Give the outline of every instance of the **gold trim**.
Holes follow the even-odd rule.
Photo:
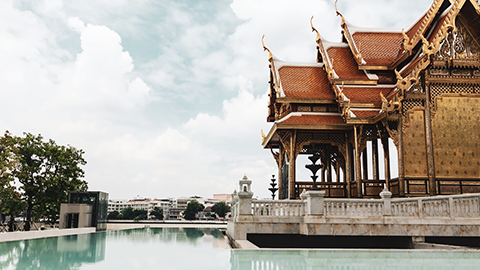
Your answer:
[[[389,66],[384,66],[368,65],[359,65],[358,68],[360,70],[390,70],[393,69]]]
[[[341,103],[346,105],[342,106],[342,117],[346,120],[350,118],[351,116],[350,105],[350,101],[346,101],[348,102]]]
[[[336,100],[334,99],[323,99],[303,98],[292,98],[284,97],[280,97],[276,99],[277,103],[298,103],[317,104],[336,104]]]
[[[306,130],[351,130],[352,126],[348,124],[293,124],[277,123],[277,130],[293,129]]]
[[[382,102],[382,110],[386,112],[401,111],[401,102],[403,99],[403,97],[402,96],[397,94],[389,101],[385,98],[381,92],[380,91],[380,95]]]
[[[333,65],[330,61],[327,54],[322,41],[321,37],[319,33],[313,25],[313,15],[310,20],[311,28],[312,28],[312,32],[316,32],[316,42],[319,47],[319,50],[322,56],[325,70],[329,79],[329,80],[333,80],[335,77],[335,73],[333,69]]]
[[[357,85],[378,85],[377,80],[347,80],[339,78],[335,79],[331,79],[332,82],[336,82],[338,83],[342,82],[342,83],[350,85],[350,84]]]
[[[263,35],[261,41],[262,41],[262,45],[264,49],[264,51],[268,51],[269,54],[268,61],[271,62],[273,61],[273,55],[271,51],[269,51],[271,50],[267,48],[264,43],[264,39],[265,35]]]
[[[343,30],[345,37],[357,64],[360,65],[366,63],[363,59],[363,58],[353,39],[353,36],[351,35],[344,17],[338,10],[336,5],[338,1],[339,0],[335,0],[335,5],[336,15],[341,17],[341,23],[340,25]]]
[[[351,125],[358,124],[374,124],[383,119],[387,117],[387,114],[385,113],[379,113],[379,114],[372,118],[366,118],[368,119],[362,118],[350,118],[347,120],[347,124],[353,124]]]
[[[262,142],[262,146],[263,148],[267,148],[268,145],[272,138],[276,132],[277,128],[277,126],[278,125],[274,124],[268,133],[264,141]]]
[[[418,77],[421,71],[423,71],[430,63],[430,56],[438,52],[440,48],[440,44],[447,36],[449,31],[456,31],[455,20],[462,7],[466,0],[456,0],[452,3],[452,7],[446,16],[444,23],[430,44],[422,34],[417,32],[412,40],[415,45],[421,39],[423,44],[422,51],[424,55],[420,61],[410,73],[404,78],[395,70],[397,77],[397,88],[403,90],[407,90],[410,86],[418,81]],[[432,8],[437,4],[438,0],[437,0],[432,4]],[[440,5],[437,6],[437,11]],[[431,16],[431,14],[427,16],[427,17]],[[424,28],[423,23],[422,26]]]
[[[412,39],[406,42],[404,40],[404,49],[409,52],[410,52],[421,39],[422,36],[423,38],[423,34],[426,29],[431,23],[435,17],[439,9],[442,5],[444,1],[445,0],[434,0],[425,17],[424,17],[420,27],[414,35]],[[405,33],[404,38],[406,35]]]

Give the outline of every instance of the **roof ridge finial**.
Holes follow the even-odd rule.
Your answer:
[[[341,25],[342,27],[345,23],[345,20],[343,15],[338,11],[337,4],[338,0],[336,0],[334,5],[335,7],[336,14],[337,16],[341,16],[342,20]]]
[[[335,8],[335,9],[337,16],[340,15],[341,17],[341,13],[338,11],[337,7],[337,4],[338,0],[336,0],[334,4]]]
[[[310,20],[311,28],[312,28],[312,32],[316,32],[317,34],[316,40],[317,44],[318,44],[318,43],[321,39],[321,37],[319,33],[313,25],[313,20],[314,16],[312,16]]]
[[[272,51],[271,53],[270,49],[267,48],[264,43],[264,39],[265,35],[263,35],[262,38],[262,43],[264,50],[265,52],[265,50],[269,52],[269,54],[268,61],[271,62],[272,62],[273,58]]]

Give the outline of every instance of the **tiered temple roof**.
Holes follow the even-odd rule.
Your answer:
[[[406,30],[376,29],[368,29],[355,26],[347,22],[346,18],[336,9],[337,15],[341,17],[341,43],[326,41],[312,24],[312,30],[316,33],[317,53],[317,63],[292,63],[282,61],[275,57],[264,44],[264,49],[269,51],[270,73],[270,95],[268,122],[274,122],[273,126],[262,142],[264,148],[281,148],[294,158],[299,153],[306,153],[305,144],[308,138],[317,138],[315,134],[336,134],[341,136],[334,140],[326,139],[322,141],[339,148],[339,155],[346,155],[349,143],[356,145],[358,151],[363,150],[366,141],[386,136],[394,141],[401,155],[410,153],[399,148],[399,137],[402,132],[399,126],[408,127],[409,115],[422,108],[426,127],[433,125],[433,120],[425,118],[435,116],[435,111],[429,112],[429,103],[435,104],[435,98],[461,92],[479,94],[480,69],[480,6],[478,0],[434,0],[429,9]],[[308,129],[311,134],[303,136],[304,141],[294,145],[298,131],[307,134]],[[433,173],[433,157],[429,159],[428,164],[429,178]],[[460,83],[464,86],[439,86],[439,83],[451,85]],[[436,136],[421,134],[427,141]],[[425,91],[429,87],[436,90],[430,95]],[[432,154],[436,150],[427,149]],[[358,175],[349,180],[354,181]]]

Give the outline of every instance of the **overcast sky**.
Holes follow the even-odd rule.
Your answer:
[[[245,173],[253,181],[252,188],[256,197],[270,197],[268,189],[272,173],[277,174],[276,164],[269,151],[261,148],[261,128],[267,133],[272,124],[266,123],[269,74],[267,56],[261,45],[261,37],[265,33],[265,43],[279,59],[298,62],[315,62],[315,34],[311,32],[309,20],[314,15],[314,25],[325,38],[331,41],[340,41],[340,19],[335,15],[334,0],[206,0],[202,1],[112,0],[64,1],[60,0],[1,0],[0,8],[0,128],[19,136],[24,132],[39,134],[62,145],[68,144],[86,151],[84,156],[88,163],[84,168],[89,189],[109,192],[111,198],[132,198],[137,195],[153,198],[175,197],[196,195],[208,197],[218,193],[232,193]],[[337,7],[351,24],[364,27],[407,29],[428,9],[433,0],[340,0]]]

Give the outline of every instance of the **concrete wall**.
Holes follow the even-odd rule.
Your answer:
[[[85,204],[61,204],[60,214],[60,218],[59,227],[62,229],[67,227],[67,214],[79,214],[78,228],[82,228],[91,227],[92,225],[93,205]]]
[[[40,238],[53,237],[71,235],[86,234],[96,232],[95,228],[91,227],[89,228],[63,229],[59,229],[47,230],[39,231],[15,232],[0,233],[0,242],[16,241],[21,240],[33,239]]]

